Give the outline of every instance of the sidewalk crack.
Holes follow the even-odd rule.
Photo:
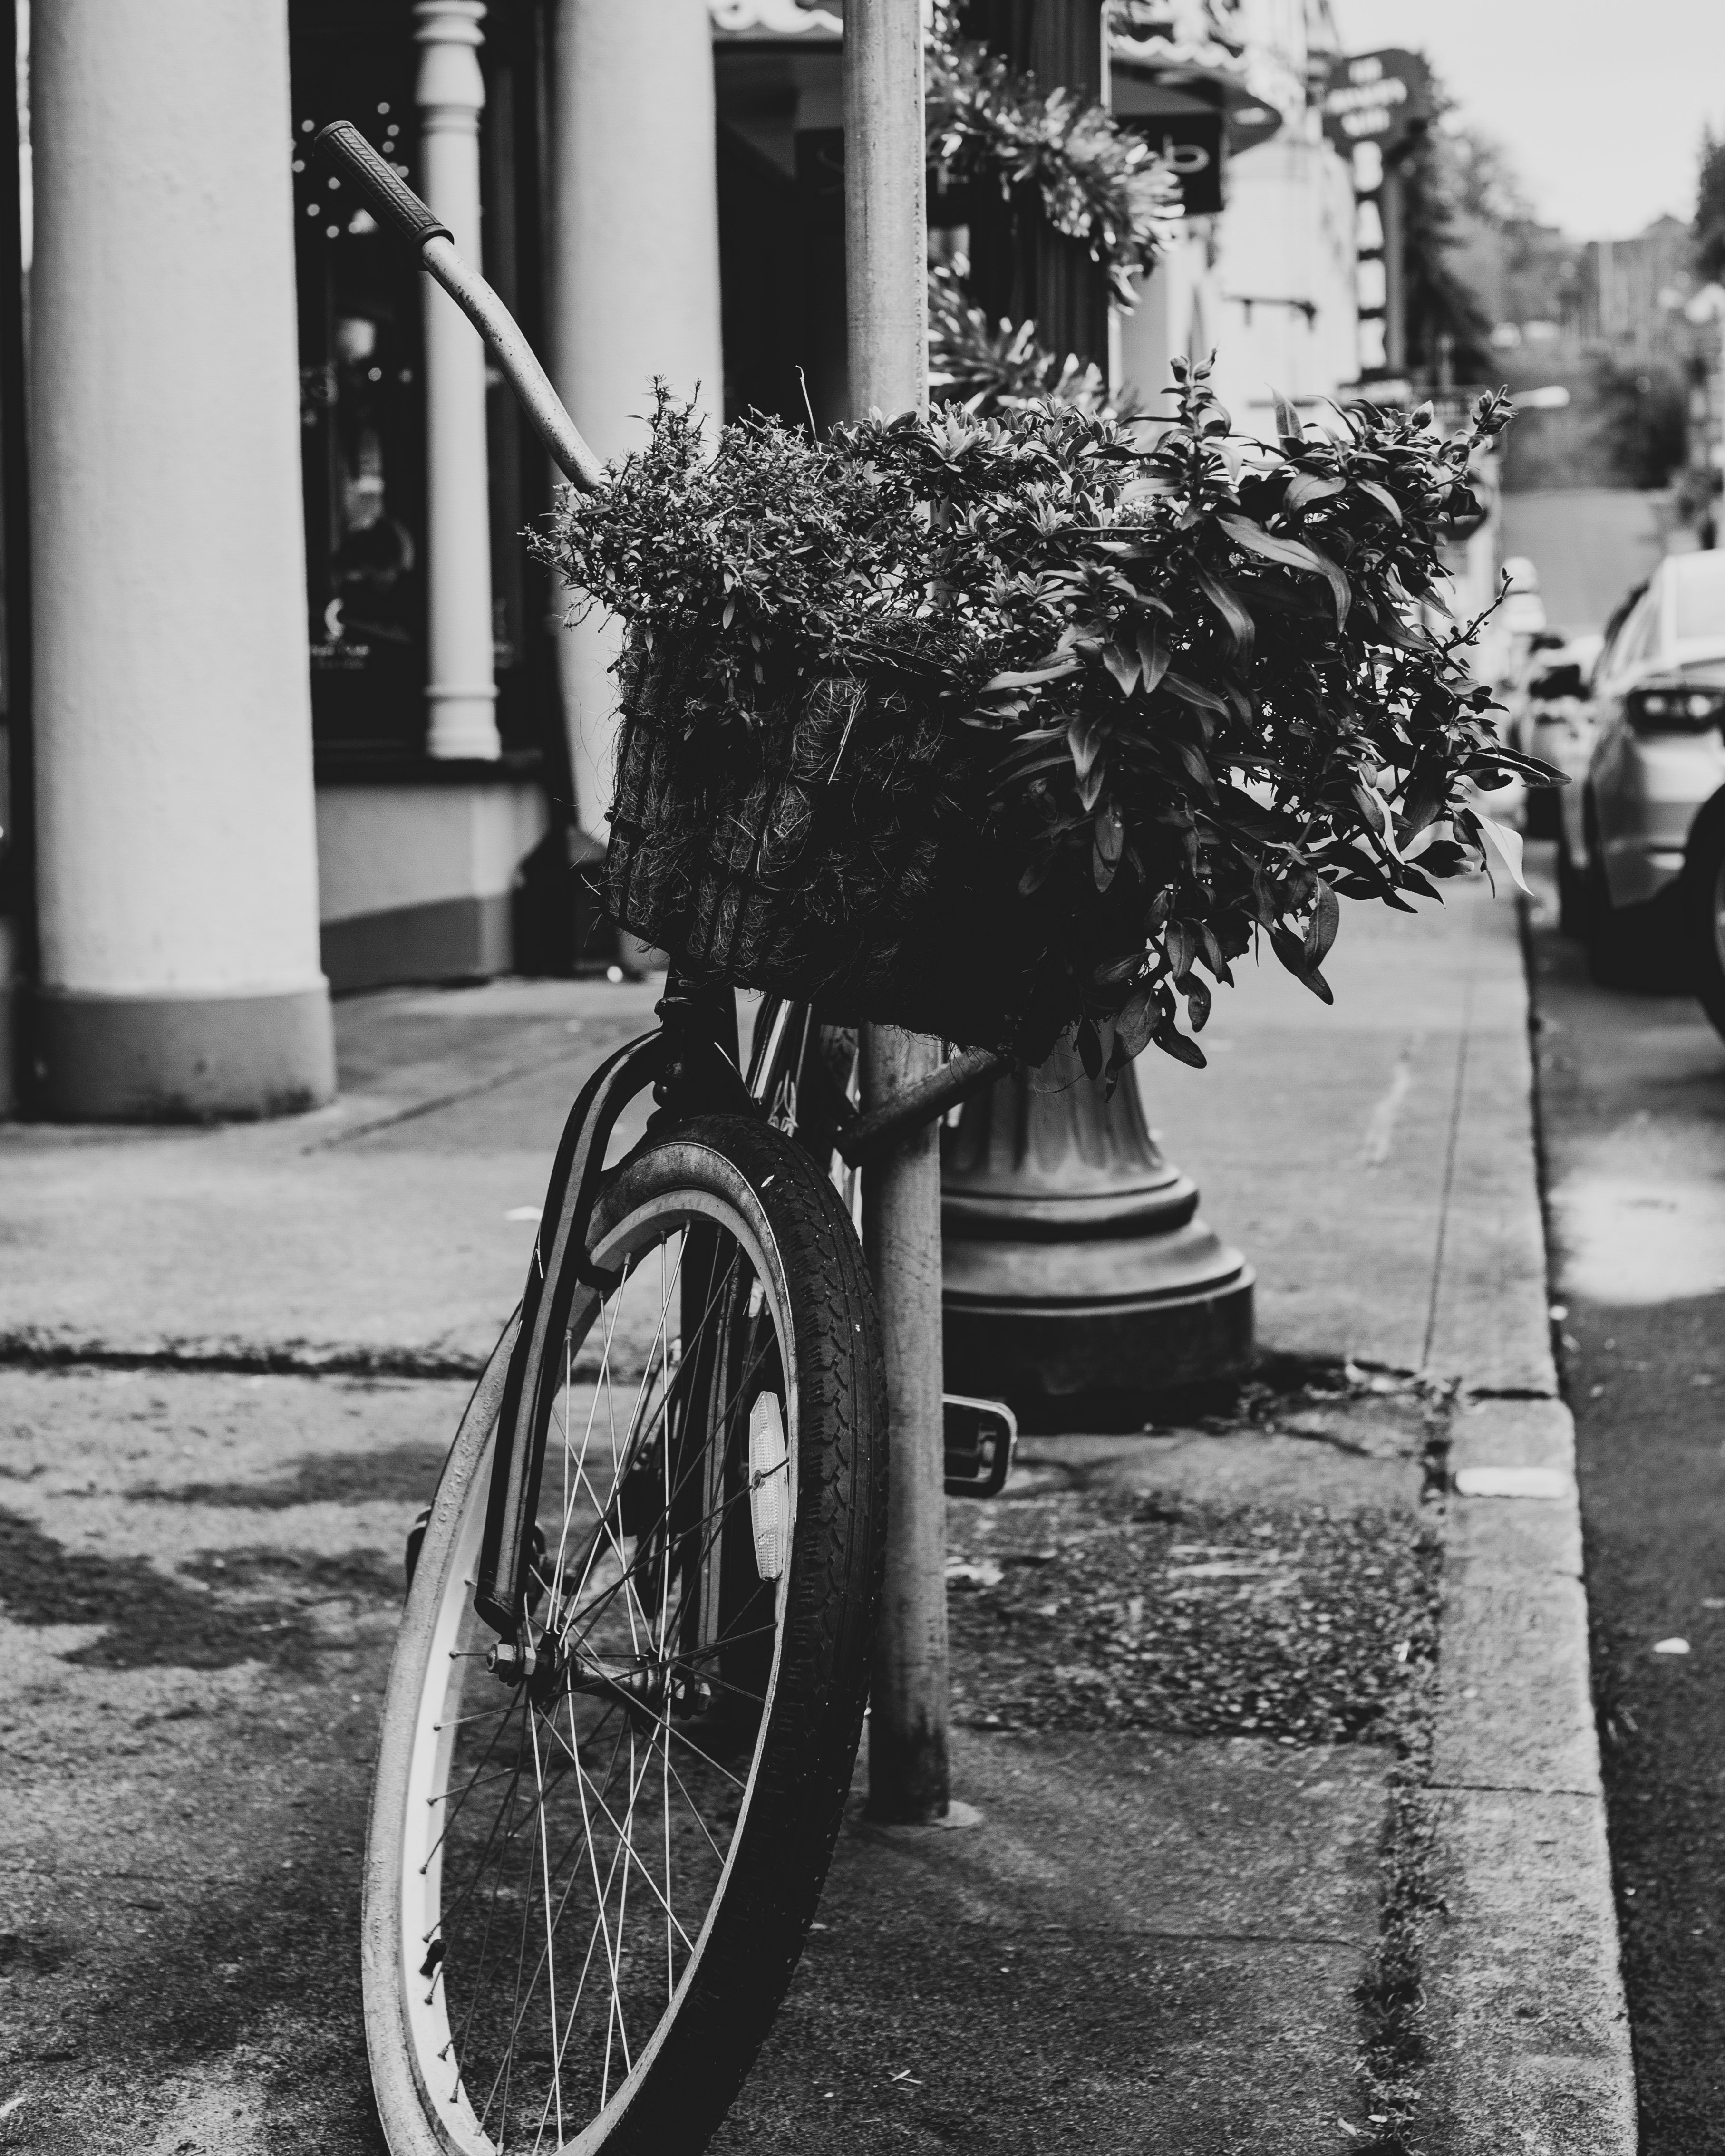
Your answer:
[[[1429,1368],[1437,1327],[1448,1228],[1466,1091],[1466,1074],[1476,974],[1471,963],[1464,984],[1451,1108],[1447,1133],[1427,1318],[1420,1358],[1421,1369]]]
[[[0,1367],[37,1370],[97,1368],[127,1371],[170,1370],[208,1374],[280,1375],[471,1380],[482,1373],[486,1358],[454,1350],[348,1348],[323,1349],[296,1343],[259,1348],[193,1342],[166,1342],[155,1348],[111,1348],[88,1341],[53,1339],[24,1331],[0,1333]]]

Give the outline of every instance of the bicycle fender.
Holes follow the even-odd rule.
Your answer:
[[[584,1250],[576,1268],[563,1264],[572,1235],[584,1235],[611,1135],[628,1103],[663,1077],[668,1054],[665,1035],[656,1030],[620,1048],[593,1074],[574,1104],[559,1142],[521,1303],[520,1327],[511,1352],[498,1426],[475,1598],[478,1615],[506,1638],[513,1638],[526,1611],[526,1529],[536,1512],[541,1467],[531,1438],[547,1344],[566,1327],[578,1274],[590,1286],[602,1286],[602,1277],[590,1275]],[[557,1295],[547,1295],[547,1279],[567,1283]]]

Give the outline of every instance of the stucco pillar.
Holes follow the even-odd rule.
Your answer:
[[[31,1014],[34,1105],[53,1116],[100,1120],[274,1114],[325,1101],[334,1091],[329,1005],[319,961],[301,505],[285,0],[152,0],[149,7],[113,6],[110,0],[49,0],[33,13],[33,557],[41,990]]]
[[[579,426],[602,459],[618,457],[644,442],[655,375],[682,398],[696,395],[714,419],[723,411],[711,24],[706,0],[560,0],[556,19],[552,306],[552,379]],[[560,660],[580,824],[599,837],[614,778],[615,685],[607,670],[618,649],[614,632],[596,617],[560,635]]]
[[[427,444],[429,622],[428,750],[434,757],[496,760],[501,751],[496,726],[484,347],[479,336],[453,300],[427,276],[424,287]],[[455,248],[477,268],[481,261],[479,121],[485,94],[478,59],[485,8],[481,0],[419,0],[414,9],[421,57],[417,88],[425,198],[449,229]]]

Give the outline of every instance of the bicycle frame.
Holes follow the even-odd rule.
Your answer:
[[[763,1115],[783,1066],[783,1046],[809,1015],[807,1005],[780,1004],[744,1081],[740,1070],[733,992],[691,979],[673,967],[658,1012],[662,1025],[614,1053],[588,1080],[569,1114],[553,1166],[505,1380],[475,1600],[477,1614],[501,1636],[496,1663],[503,1672],[526,1675],[531,1650],[526,1634],[531,1533],[537,1507],[544,1447],[534,1440],[549,1417],[545,1387],[562,1382],[546,1351],[564,1336],[578,1284],[602,1291],[612,1284],[591,1269],[585,1251],[588,1226],[612,1136],[626,1106],[650,1086],[657,1102],[653,1135],[703,1111]],[[604,485],[604,474],[501,300],[454,249],[448,229],[349,121],[332,121],[316,135],[312,150],[336,167],[382,223],[401,236],[474,325],[559,470],[583,493]],[[883,1106],[859,1113],[848,1101],[834,1103],[832,1147],[852,1167],[860,1167],[1014,1067],[1009,1053],[970,1049]],[[568,1284],[547,1297],[547,1277]],[[563,1262],[572,1245],[578,1255],[573,1266]]]

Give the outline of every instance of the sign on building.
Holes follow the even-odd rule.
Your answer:
[[[1112,74],[1111,97],[1116,120],[1140,134],[1172,170],[1179,184],[1183,210],[1189,217],[1218,213],[1223,203],[1224,121],[1219,105],[1214,100],[1117,66]]]
[[[1430,72],[1423,57],[1401,48],[1337,59],[1321,105],[1325,136],[1349,160],[1356,201],[1357,299],[1361,377],[1367,379],[1399,377],[1408,364],[1404,328],[1401,162],[1430,121],[1433,107]]]

